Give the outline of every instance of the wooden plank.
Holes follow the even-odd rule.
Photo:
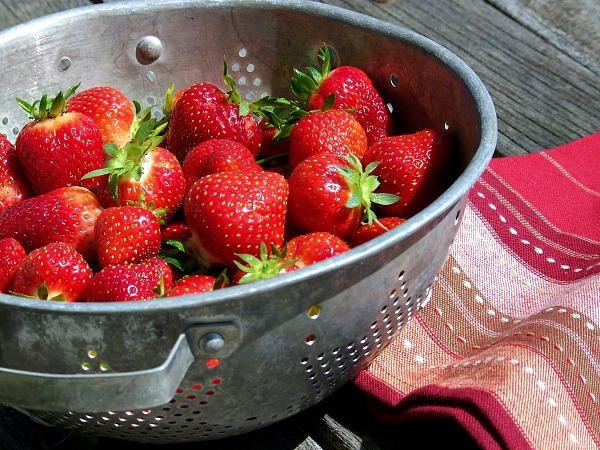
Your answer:
[[[559,2],[536,0],[487,0],[505,14],[532,31],[597,74],[600,70],[600,2],[596,0],[563,0]]]
[[[576,41],[567,49],[556,45],[546,36],[565,36],[572,28],[552,28],[553,24],[549,19],[543,25],[548,27],[541,36],[540,25],[535,28],[531,21],[518,21],[504,13],[499,6],[506,0],[496,0],[494,4],[469,0],[444,0],[425,2],[418,0],[404,0],[391,3],[361,2],[354,0],[323,0],[322,2],[358,11],[400,26],[411,29],[440,43],[466,61],[484,81],[496,105],[499,122],[498,155],[509,155],[529,153],[557,146],[600,130],[600,115],[598,111],[600,103],[600,70],[573,57],[578,48]],[[596,8],[587,19],[597,28],[600,23]],[[562,0],[549,0],[544,2],[560,10]]]
[[[87,0],[62,0],[40,1],[33,1],[27,0],[23,1],[5,0],[0,0],[0,10],[3,12],[0,15],[0,30],[19,24],[23,22],[49,14],[81,6],[89,5],[94,2]]]

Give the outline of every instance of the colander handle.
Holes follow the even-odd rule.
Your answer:
[[[148,408],[167,403],[172,399],[175,392],[194,359],[186,334],[181,334],[165,361],[159,366],[146,370],[118,373],[92,374],[59,374],[31,372],[4,368],[0,368],[0,402],[24,409],[52,411],[93,412],[128,410]]]

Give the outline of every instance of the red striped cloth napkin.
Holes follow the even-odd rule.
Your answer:
[[[468,204],[448,261],[434,286],[432,299],[422,312],[404,327],[398,336],[354,382],[375,401],[375,414],[384,421],[391,422],[423,417],[455,418],[482,448],[600,448],[600,132],[566,145],[531,155],[494,159],[470,192]]]

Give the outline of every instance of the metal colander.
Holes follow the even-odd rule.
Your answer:
[[[316,64],[316,50],[326,42],[337,64],[356,65],[367,72],[388,102],[402,133],[429,127],[447,128],[456,139],[458,175],[453,185],[428,208],[385,235],[329,260],[271,279],[194,296],[139,302],[104,304],[61,304],[0,295],[0,402],[18,407],[41,421],[102,436],[149,443],[179,442],[214,439],[239,434],[280,421],[320,401],[362,371],[428,301],[433,283],[444,263],[461,219],[468,191],[490,160],[496,144],[496,117],[491,100],[481,81],[459,58],[435,43],[415,33],[369,17],[327,5],[303,1],[177,1],[112,3],[81,8],[49,16],[0,33],[0,71],[6,87],[0,94],[0,131],[13,140],[27,119],[14,98],[33,99],[83,82],[80,89],[104,84],[115,86],[144,105],[160,104],[172,82],[178,89],[202,81],[222,85],[222,63],[225,56],[241,93],[250,101],[266,94],[289,97],[292,70]]]

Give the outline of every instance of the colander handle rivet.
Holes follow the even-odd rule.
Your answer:
[[[199,342],[199,346],[204,352],[212,354],[216,353],[222,349],[225,345],[225,341],[222,335],[216,332],[210,332],[205,334],[200,338]]]
[[[163,49],[162,42],[157,37],[153,36],[145,36],[139,40],[136,46],[136,58],[140,64],[146,65],[151,64],[157,60],[158,60],[161,55]]]

